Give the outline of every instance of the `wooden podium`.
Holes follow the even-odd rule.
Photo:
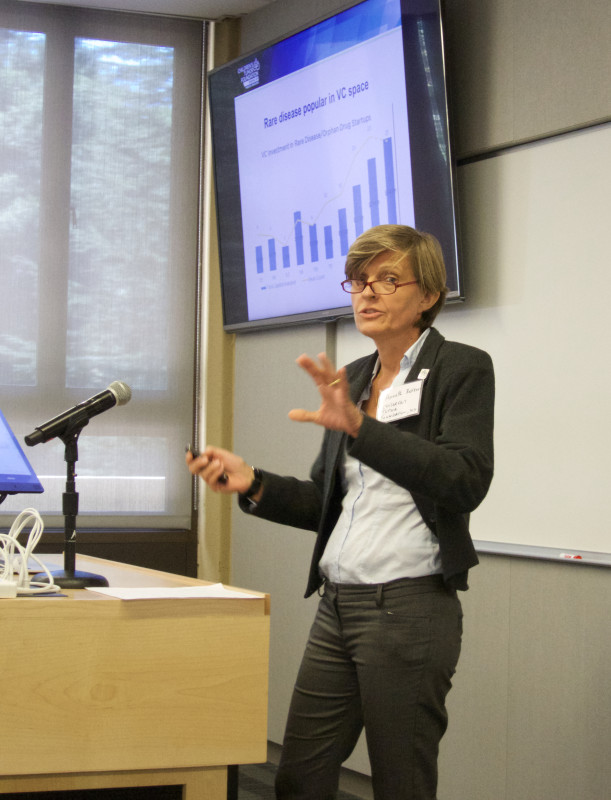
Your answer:
[[[0,794],[116,787],[182,785],[185,800],[226,800],[227,765],[266,761],[269,627],[269,595],[259,594],[253,599],[155,599],[123,601],[85,590],[64,590],[61,596],[22,597],[0,600],[0,624],[3,736],[0,751]],[[105,576],[111,587],[179,587],[205,583],[193,579],[79,555],[76,568]],[[62,556],[43,557],[50,569],[63,568]]]

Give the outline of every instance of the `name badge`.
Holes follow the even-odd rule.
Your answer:
[[[378,403],[377,412],[377,420],[384,422],[392,422],[401,419],[419,414],[423,382],[422,380],[416,380],[402,385],[398,387],[391,387],[381,392]]]

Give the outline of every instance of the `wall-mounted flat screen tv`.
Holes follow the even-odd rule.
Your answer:
[[[360,233],[373,225],[398,222],[435,234],[443,246],[451,298],[461,298],[452,163],[449,139],[441,17],[438,0],[366,0],[308,28],[210,71],[209,87],[224,319],[225,330],[238,331],[312,321],[333,320],[351,313],[349,297],[341,290],[347,248]]]

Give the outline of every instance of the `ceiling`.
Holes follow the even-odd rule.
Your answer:
[[[29,2],[43,2],[92,8],[96,8],[154,13],[203,19],[218,19],[230,16],[242,16],[269,4],[275,0],[25,0]]]

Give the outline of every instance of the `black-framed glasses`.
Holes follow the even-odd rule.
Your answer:
[[[350,279],[342,281],[341,286],[344,291],[351,294],[362,293],[368,285],[374,294],[387,295],[395,293],[397,289],[401,287],[418,283],[418,280],[413,280],[406,282],[397,283],[392,279],[387,278],[371,281],[367,281]]]

